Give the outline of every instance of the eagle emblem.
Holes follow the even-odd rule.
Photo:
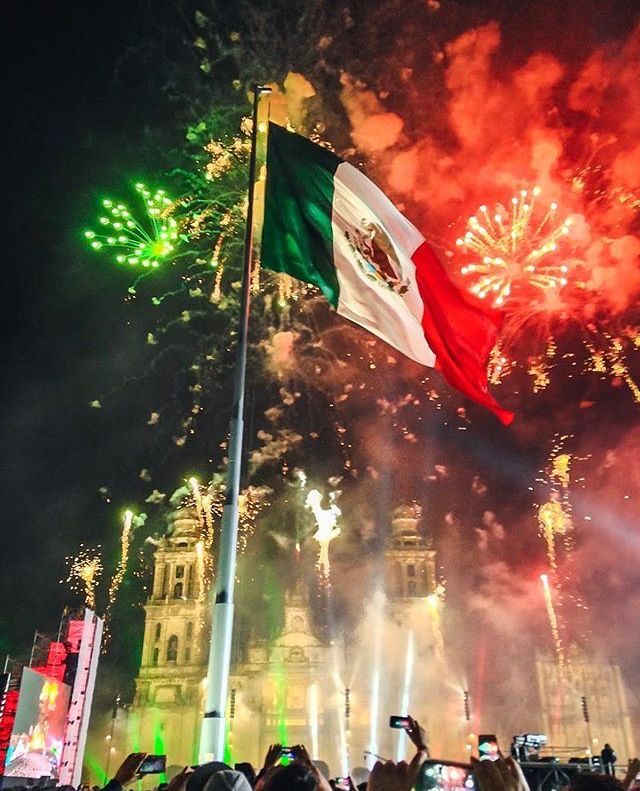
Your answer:
[[[367,278],[401,295],[408,291],[410,283],[408,279],[403,277],[402,268],[394,247],[388,235],[378,224],[363,219],[360,228],[349,229],[345,231],[345,235],[360,267]]]

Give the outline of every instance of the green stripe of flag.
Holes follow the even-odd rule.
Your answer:
[[[269,123],[264,221],[261,248],[261,265],[267,269],[288,274],[292,277],[317,286],[334,307],[338,305],[339,287],[333,257],[332,206],[334,191],[334,174],[342,160],[331,152],[275,124]]]

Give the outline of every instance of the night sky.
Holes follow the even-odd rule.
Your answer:
[[[3,141],[5,212],[1,418],[0,585],[0,653],[26,658],[34,630],[54,633],[63,607],[70,602],[64,561],[81,543],[104,544],[107,564],[112,567],[117,549],[120,514],[125,507],[138,505],[150,487],[141,485],[138,472],[154,453],[154,486],[169,493],[186,473],[210,471],[207,433],[178,455],[175,447],[154,446],[146,428],[149,401],[137,396],[149,383],[140,375],[147,361],[144,339],[153,319],[149,306],[132,310],[122,302],[131,278],[88,252],[81,235],[102,197],[141,177],[152,181],[173,165],[189,115],[180,102],[168,103],[183,17],[199,6],[193,3],[129,0],[96,3],[70,1],[13,3],[5,8]],[[529,506],[527,490],[548,453],[552,413],[557,430],[568,428],[578,436],[577,451],[596,453],[595,468],[610,448],[622,448],[620,459],[637,460],[638,407],[624,388],[611,389],[601,398],[580,379],[556,383],[533,403],[521,403],[520,423],[511,431],[471,407],[474,419],[464,431],[448,433],[432,415],[422,438],[424,475],[439,459],[440,444],[466,484],[480,468],[516,529]],[[546,46],[560,57],[564,50],[563,25],[574,32],[567,58],[579,62],[591,44],[625,34],[637,19],[638,3],[566,3],[547,3],[458,3],[451,35],[500,11],[506,35],[505,56]],[[390,468],[374,495],[390,509],[399,495],[412,499],[411,481]],[[580,514],[594,511],[594,496],[606,511],[610,480],[598,470],[592,495],[576,506]],[[365,413],[356,416],[355,426],[380,460],[385,454],[382,441]],[[524,562],[537,538],[533,529],[525,540],[511,533],[508,553]],[[623,532],[638,519],[634,504],[622,512],[605,514]],[[525,21],[541,15],[553,8],[559,15],[539,29]],[[467,496],[436,489],[443,504],[434,509],[444,519],[446,501]],[[111,409],[90,409],[90,401],[115,393]],[[353,54],[352,71],[367,57],[364,50]],[[594,399],[594,409],[575,409],[577,403]],[[223,405],[214,418],[223,425],[228,413]],[[524,24],[531,36],[525,40],[519,33]],[[216,74],[197,78],[215,82]],[[405,458],[417,458],[415,448]]]
[[[64,574],[64,558],[80,541],[102,536],[113,517],[97,494],[125,439],[127,426],[101,424],[87,405],[97,392],[130,373],[129,336],[121,314],[123,283],[112,269],[92,265],[81,242],[80,231],[89,206],[94,207],[97,187],[117,181],[135,165],[144,167],[144,125],[156,121],[161,110],[135,79],[123,79],[116,67],[128,46],[136,44],[149,21],[152,3],[128,2],[90,4],[83,2],[56,3],[40,2],[7,6],[3,49],[5,86],[3,144],[6,242],[2,259],[8,285],[3,291],[2,483],[1,580],[0,650],[24,657],[35,629],[53,633],[69,593],[57,582]]]

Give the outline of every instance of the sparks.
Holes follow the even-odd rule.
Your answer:
[[[551,500],[538,508],[538,517],[541,533],[547,544],[547,552],[550,568],[555,570],[557,566],[556,556],[555,541],[557,535],[564,535],[567,530],[568,519],[564,512],[561,503]]]
[[[98,252],[109,250],[115,254],[115,262],[122,264],[139,265],[155,268],[173,253],[178,239],[178,225],[172,214],[174,205],[163,190],[158,190],[152,194],[144,184],[138,183],[135,187],[136,192],[141,196],[146,214],[145,221],[139,222],[126,205],[107,198],[102,201],[104,213],[98,220],[100,231],[88,230],[83,233],[92,249]]]
[[[103,570],[101,557],[97,552],[92,550],[82,549],[76,557],[66,559],[70,565],[69,572],[66,582],[70,583],[71,591],[84,593],[86,607],[92,610],[96,608],[96,588]]]
[[[541,574],[540,577],[543,589],[543,594],[548,617],[554,645],[555,654],[561,669],[563,669],[565,663],[564,652],[560,632],[558,621],[553,602],[552,594],[548,574]]]
[[[434,593],[428,595],[426,599],[431,622],[435,646],[436,655],[442,666],[446,668],[444,637],[441,622],[441,609],[445,594],[444,586],[440,583]]]
[[[108,593],[108,609],[113,606],[118,591],[124,579],[127,567],[130,548],[130,543],[133,526],[134,515],[132,511],[126,510],[123,519],[123,527],[121,535],[121,550],[119,562],[115,572],[111,580]]]
[[[328,581],[330,577],[329,543],[340,534],[341,529],[335,525],[342,512],[335,502],[335,493],[331,493],[330,498],[331,502],[328,510],[322,507],[323,496],[319,490],[313,489],[308,493],[305,503],[305,507],[312,511],[316,521],[317,529],[313,537],[319,543],[319,553],[317,567],[324,579]]]
[[[469,218],[465,235],[456,240],[456,245],[473,260],[461,268],[461,274],[475,276],[470,292],[482,299],[489,298],[494,306],[499,307],[518,296],[523,298],[535,291],[558,290],[567,284],[568,265],[559,263],[555,255],[561,242],[570,232],[572,222],[570,217],[558,222],[558,205],[552,202],[546,211],[536,210],[536,201],[541,191],[537,186],[530,191],[523,190],[511,199],[509,209],[498,204],[492,212],[485,206],[480,206],[477,214]]]

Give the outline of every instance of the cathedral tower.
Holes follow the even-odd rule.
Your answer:
[[[200,542],[200,524],[194,509],[182,508],[174,513],[168,534],[161,539],[154,555],[154,576],[152,589],[145,606],[145,627],[140,671],[136,681],[136,693],[131,713],[131,727],[139,726],[139,743],[145,749],[184,757],[180,760],[193,760],[197,755],[197,740],[202,708],[202,683],[206,670],[205,633],[208,629],[205,592],[203,586],[202,548]]]
[[[387,597],[392,600],[419,598],[423,598],[433,593],[436,587],[435,552],[429,540],[418,532],[421,511],[418,505],[405,505],[395,509],[391,524],[391,536],[386,540],[385,555],[385,576]]]

